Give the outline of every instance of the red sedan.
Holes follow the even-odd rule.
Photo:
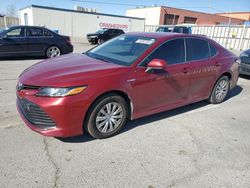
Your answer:
[[[95,138],[106,138],[117,134],[128,121],[182,106],[202,100],[206,100],[214,104],[221,103],[227,95],[229,90],[236,86],[238,78],[238,60],[236,56],[212,40],[201,36],[172,33],[129,33],[117,37],[82,54],[72,54],[45,60],[28,68],[20,75],[17,87],[17,107],[24,122],[33,130],[47,136],[66,137],[79,135],[86,131]]]

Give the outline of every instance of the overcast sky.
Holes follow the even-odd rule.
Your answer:
[[[7,7],[11,5],[15,5],[16,9],[23,8],[32,4],[37,5],[49,6],[69,9],[73,9],[74,5],[80,5],[87,8],[97,8],[97,11],[103,13],[108,13],[113,14],[124,15],[127,9],[135,8],[137,4],[138,5],[152,6],[154,4],[173,7],[186,9],[198,11],[214,13],[221,12],[250,11],[250,5],[249,0],[136,0],[138,1],[132,0],[91,0],[79,2],[78,0],[0,0],[0,12],[2,13],[6,12]],[[111,3],[121,4],[117,5]]]

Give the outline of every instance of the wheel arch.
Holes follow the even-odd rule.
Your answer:
[[[128,116],[129,120],[130,120],[134,119],[132,118],[133,110],[133,104],[131,99],[128,94],[123,91],[119,90],[111,90],[106,92],[105,92],[99,95],[95,98],[88,108],[88,109],[85,115],[83,123],[83,128],[86,128],[89,116],[93,106],[95,103],[97,101],[102,97],[106,95],[113,94],[119,95],[119,96],[123,97],[127,104],[128,108],[128,114],[129,112]]]
[[[229,78],[229,82],[232,78],[232,74],[230,72],[226,72],[222,74],[218,79],[222,77],[223,76],[227,76]]]

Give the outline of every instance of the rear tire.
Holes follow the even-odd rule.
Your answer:
[[[46,51],[46,56],[49,58],[56,57],[61,55],[61,51],[59,47],[55,46],[50,46]]]
[[[116,135],[123,127],[126,123],[128,118],[128,107],[126,102],[124,98],[118,95],[114,94],[108,94],[103,96],[94,103],[90,109],[89,113],[87,117],[86,125],[85,127],[90,135],[95,138],[101,139],[110,137]]]
[[[229,78],[227,76],[223,76],[219,79],[218,79],[214,87],[210,96],[207,101],[212,104],[218,104],[222,102],[223,102],[227,95],[229,91],[230,85]]]

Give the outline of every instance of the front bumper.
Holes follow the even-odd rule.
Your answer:
[[[34,131],[46,136],[59,137],[68,137],[75,136],[83,134],[83,126],[84,118],[88,108],[91,103],[91,101],[89,97],[83,93],[77,95],[57,98],[49,97],[38,97],[34,95],[26,95],[24,90],[20,92],[17,92],[17,108],[20,115],[23,120],[28,127]],[[24,111],[26,107],[20,105],[20,100],[24,100],[31,104],[40,108],[43,113],[49,118],[43,121],[44,117],[45,116],[41,117],[41,112],[33,109],[32,107],[25,110],[30,110],[29,114],[35,115],[31,118]],[[38,116],[39,120],[35,119],[31,119]],[[43,123],[38,124],[41,118]],[[49,124],[44,125],[44,121]]]
[[[249,64],[247,63],[242,62],[240,65],[239,72],[241,74],[246,75],[250,75],[250,62]]]
[[[89,43],[93,43],[97,42],[97,39],[99,38],[95,37],[87,37]]]

